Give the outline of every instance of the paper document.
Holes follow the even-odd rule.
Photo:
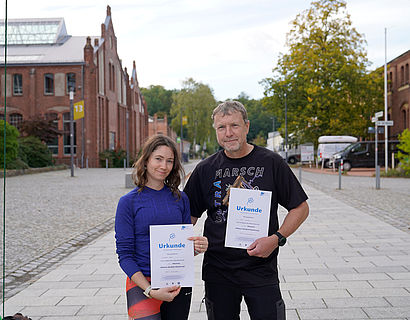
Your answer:
[[[244,189],[238,188],[231,188],[230,193],[225,241],[225,247],[241,248],[245,249],[257,239],[268,235],[268,231],[270,215],[271,195],[270,191]]]
[[[179,285],[183,287],[194,287],[194,256],[193,241],[186,240],[193,235],[193,224],[180,224],[178,225],[154,225],[150,226],[150,251],[151,273],[151,284],[152,288],[158,288]]]

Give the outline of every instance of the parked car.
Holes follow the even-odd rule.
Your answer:
[[[353,143],[357,142],[357,138],[350,136],[320,136],[318,139],[318,148],[317,153],[319,162],[323,162],[323,167],[329,167],[329,161],[334,154],[343,150],[347,147]]]
[[[361,167],[375,167],[375,141],[361,141],[363,142],[358,142],[349,146],[344,150],[340,152],[333,155],[332,160],[337,168],[338,168],[343,158],[343,169],[348,171],[352,168]],[[385,141],[378,141],[378,163],[381,167],[385,165]],[[388,161],[391,162],[392,153],[397,153],[398,151],[397,145],[401,142],[395,140],[393,141],[388,141]],[[395,159],[395,164],[397,164],[399,160]]]

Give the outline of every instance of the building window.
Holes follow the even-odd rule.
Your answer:
[[[53,140],[47,143],[47,145],[49,149],[53,155],[58,155],[58,136],[56,136]],[[50,114],[46,114],[45,116],[47,120],[53,120],[52,124],[55,129],[58,130],[58,114],[54,113],[48,113]]]
[[[405,71],[405,80],[407,84],[408,84],[410,80],[409,77],[409,64],[406,64]]]
[[[4,120],[4,114],[0,114],[0,120]]]
[[[401,66],[401,85],[404,85],[405,81],[404,66]]]
[[[70,113],[68,112],[63,114],[63,128],[64,132],[63,137],[63,141],[64,147],[63,145],[64,151],[64,155],[69,155],[71,154],[70,145]],[[74,133],[73,137],[74,141],[73,140],[74,148],[74,154],[76,154],[76,122],[74,122]]]
[[[66,89],[68,94],[71,90],[74,92],[76,91],[76,74],[74,73],[67,73],[66,76]]]
[[[49,95],[55,94],[54,93],[54,75],[52,74],[45,74],[44,77],[44,94]]]
[[[22,79],[22,74],[14,74],[13,77],[13,95],[21,95],[23,94]]]
[[[390,90],[391,92],[393,89],[393,80],[392,73],[391,71],[389,75],[390,84],[389,82]]]
[[[403,130],[407,128],[407,114],[406,109],[403,109],[401,113],[402,114],[402,118]]]
[[[10,114],[9,120],[10,118],[10,124],[17,128],[18,129],[20,124],[21,124],[23,120],[23,116],[21,114],[13,113],[15,114]]]

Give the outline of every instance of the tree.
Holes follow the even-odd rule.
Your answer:
[[[383,108],[383,82],[382,73],[377,70],[371,73],[366,70],[369,65],[364,47],[365,43],[363,36],[352,27],[352,23],[349,15],[346,11],[346,2],[342,0],[321,0],[312,2],[311,8],[298,15],[292,23],[292,27],[287,36],[288,53],[280,56],[277,66],[273,71],[273,77],[262,80],[265,87],[265,97],[262,104],[272,109],[284,126],[284,105],[286,94],[288,123],[288,131],[298,136],[299,142],[317,142],[317,138],[322,135],[351,135],[363,137],[367,136],[367,129],[371,124],[370,120],[375,111]]]
[[[248,135],[248,141],[252,141],[259,136],[265,139],[264,145],[266,145],[266,140],[268,136],[268,132],[273,131],[273,122],[275,122],[275,128],[278,128],[279,126],[275,118],[272,110],[263,105],[261,100],[250,99],[243,91],[237,98],[236,100],[240,102],[244,105],[247,110],[248,114],[248,118],[250,121],[250,129]]]
[[[0,120],[0,144],[2,149],[0,153],[0,159],[2,166],[4,162],[4,154],[3,150],[4,146],[4,125],[6,125],[6,158],[5,156],[6,163],[6,167],[10,163],[17,159],[18,153],[18,143],[19,131],[13,126],[9,124],[4,122],[4,120]]]
[[[36,137],[45,143],[49,143],[54,141],[59,135],[62,135],[62,133],[57,127],[56,123],[54,123],[55,119],[47,119],[42,116],[38,115],[24,121],[20,125],[20,131],[23,136],[31,136]]]
[[[181,115],[187,117],[187,123],[184,127],[183,138],[189,140],[193,145],[197,144],[203,147],[206,146],[207,152],[213,152],[216,146],[216,140],[211,118],[212,111],[216,104],[216,102],[211,88],[207,85],[194,81],[191,77],[183,82],[183,88],[178,92],[173,95],[173,102],[171,110],[172,121],[171,122],[171,126],[180,136],[181,132]]]
[[[406,128],[399,136],[400,144],[398,145],[399,151],[397,157],[400,161],[400,165],[407,175],[410,175],[410,131]]]
[[[152,85],[147,88],[141,88],[141,92],[143,95],[147,104],[148,114],[153,115],[156,113],[163,113],[170,116],[170,111],[172,103],[172,97],[174,90],[166,90],[163,86],[157,85]]]

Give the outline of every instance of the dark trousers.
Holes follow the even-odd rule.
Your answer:
[[[172,302],[163,302],[160,307],[161,315],[161,320],[187,320],[189,315],[190,306],[192,295],[192,288],[185,287],[181,289],[180,293],[176,296]]]
[[[270,285],[259,287],[244,288],[233,286],[205,282],[205,298],[208,320],[240,320],[240,306],[243,297],[247,306],[249,315],[251,320],[286,320],[285,306],[281,296],[279,285]]]

